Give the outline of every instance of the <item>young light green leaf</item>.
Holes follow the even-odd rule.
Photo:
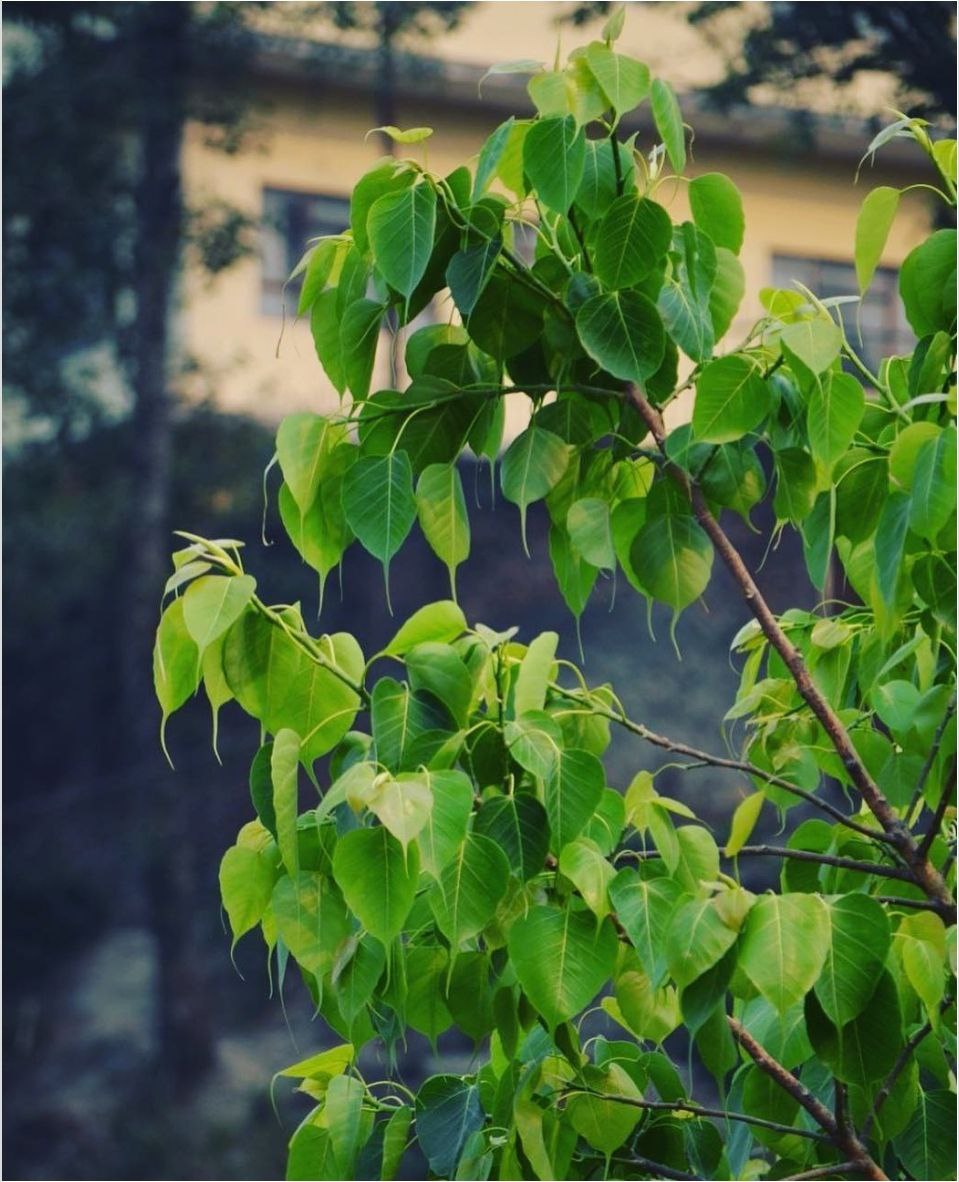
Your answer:
[[[433,795],[428,783],[418,775],[402,774],[397,777],[378,777],[364,802],[369,809],[400,843],[404,850],[426,825],[433,806]]]
[[[652,82],[650,101],[655,124],[675,172],[680,175],[685,168],[686,158],[684,129],[681,112],[675,93],[667,82],[658,78]]]
[[[455,568],[468,557],[470,549],[470,530],[468,514],[460,474],[453,463],[431,465],[424,469],[417,484],[415,497],[418,519],[423,533],[434,552],[448,568],[452,593],[455,599]]]
[[[614,52],[606,45],[594,41],[586,49],[586,61],[614,112],[619,117],[637,107],[649,93],[650,83],[650,72],[645,64],[633,58]]]
[[[681,989],[694,981],[719,961],[736,941],[738,933],[724,923],[713,899],[695,899],[680,906],[673,912],[665,938],[667,960],[670,974]]]
[[[161,741],[165,754],[164,732],[167,718],[184,704],[198,688],[201,673],[200,652],[187,627],[184,617],[184,604],[182,597],[173,600],[163,612],[157,631],[153,655],[153,668],[155,692],[162,711]]]
[[[843,373],[829,373],[812,389],[807,410],[807,430],[813,455],[829,475],[836,462],[851,447],[865,410],[865,394],[859,382],[850,375]]]
[[[324,416],[304,412],[285,416],[278,429],[276,441],[277,457],[283,477],[298,507],[305,513],[312,504],[325,474],[325,464],[333,448],[345,439],[344,429]]]
[[[863,201],[856,223],[854,256],[856,273],[860,294],[866,294],[881,258],[900,201],[900,190],[886,186],[881,186],[872,190]]]
[[[422,775],[433,794],[433,804],[426,822],[416,838],[423,871],[437,880],[465,839],[473,804],[473,784],[463,772],[455,770],[423,770]]]
[[[341,1074],[331,1079],[327,1089],[325,1109],[332,1151],[340,1176],[348,1178],[354,1176],[357,1156],[366,1138],[364,1134],[363,1107],[366,1091],[364,1084],[353,1076]]]
[[[297,779],[300,756],[300,738],[294,731],[284,728],[277,732],[271,751],[271,775],[273,806],[277,832],[277,840],[286,870],[291,877],[295,877],[299,870],[298,841],[297,837],[298,799]]]
[[[630,549],[630,558],[633,572],[648,595],[678,611],[682,610],[702,594],[709,582],[713,558],[713,549],[706,534],[691,516],[668,513],[647,520],[636,536]]]
[[[430,642],[448,643],[456,639],[466,631],[467,623],[461,608],[453,600],[442,600],[426,605],[419,609],[404,622],[384,650],[385,655],[403,656],[417,645]]]
[[[947,427],[932,438],[921,444],[917,452],[912,478],[911,502],[909,528],[921,537],[933,542],[956,508],[957,434],[954,427]]]
[[[383,1139],[383,1151],[380,1175],[381,1182],[391,1182],[395,1177],[409,1141],[409,1130],[414,1111],[412,1107],[404,1105],[398,1108],[390,1117],[386,1124]]]
[[[271,907],[279,936],[302,968],[318,977],[330,970],[340,946],[350,933],[350,923],[342,898],[333,883],[319,873],[303,870],[294,878],[284,875],[277,882],[273,891]]]
[[[595,842],[580,836],[563,847],[559,860],[559,872],[571,881],[579,892],[583,900],[600,921],[610,912],[609,885],[616,873]]]
[[[385,133],[393,142],[403,144],[410,144],[422,142],[434,135],[434,129],[427,127],[419,127],[403,130],[391,125],[372,128],[367,134],[367,139],[371,135],[377,133]]]
[[[684,896],[683,888],[673,878],[641,879],[634,869],[629,868],[620,871],[609,885],[610,898],[617,915],[638,955],[653,988],[658,988],[666,972],[666,942],[663,938],[673,913]]]
[[[533,640],[523,657],[518,674],[514,692],[514,713],[518,717],[530,711],[541,711],[545,703],[548,685],[552,677],[558,640],[558,634],[554,632],[543,632]]]
[[[836,324],[829,318],[818,318],[801,320],[784,326],[780,335],[781,342],[795,357],[815,375],[821,374],[839,357],[842,345],[842,333]]]
[[[538,905],[512,924],[508,934],[509,955],[523,991],[551,1029],[582,1011],[596,995],[610,976],[615,963],[618,943],[614,928],[607,918],[598,929],[595,918],[588,911],[575,911],[569,906],[562,909]]]
[[[594,567],[606,569],[615,569],[616,559],[612,536],[609,505],[606,501],[598,498],[584,498],[573,502],[567,513],[566,526],[573,546],[584,559]]]
[[[235,845],[226,850],[220,864],[219,881],[222,901],[230,923],[234,947],[239,938],[258,924],[270,902],[274,879],[274,870],[268,858],[264,857],[260,852],[244,846]]]
[[[256,580],[249,575],[231,576],[205,575],[192,582],[183,596],[183,616],[185,625],[201,654],[224,634],[240,616],[252,598],[256,587]]]
[[[400,844],[383,825],[372,828],[353,830],[339,839],[333,858],[333,875],[348,905],[369,933],[386,946],[399,934],[412,906],[415,895],[419,869],[417,846],[411,845],[405,852]]]
[[[765,894],[752,908],[743,931],[738,958],[739,965],[763,996],[781,1013],[802,999],[813,987],[818,979],[830,947],[829,911],[821,898],[815,895],[792,893],[778,896]]]
[[[724,851],[724,856],[728,858],[736,857],[741,849],[748,841],[758,820],[765,798],[763,792],[754,792],[743,799],[735,809],[731,823],[729,836]]]
[[[728,177],[720,173],[707,173],[694,178],[689,185],[689,202],[695,224],[710,237],[715,245],[729,250],[738,255],[743,243],[745,223],[741,196],[738,189]]]

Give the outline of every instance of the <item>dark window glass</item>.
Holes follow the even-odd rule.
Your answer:
[[[300,282],[291,283],[284,294],[283,288],[289,275],[305,251],[309,239],[342,233],[349,225],[349,201],[343,198],[266,187],[263,192],[263,220],[261,242],[262,274],[261,306],[264,313],[277,315],[282,312],[284,300],[288,309],[295,304]]]
[[[849,341],[874,373],[883,357],[910,352],[914,345],[914,339],[905,317],[897,289],[898,271],[893,268],[878,268],[861,306],[851,303],[839,306]],[[775,287],[795,290],[793,285],[797,281],[821,298],[858,295],[858,286],[853,263],[780,255],[773,255],[772,282]]]

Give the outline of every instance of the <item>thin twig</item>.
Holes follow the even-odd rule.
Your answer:
[[[627,1158],[614,1156],[611,1160],[615,1163],[632,1166],[657,1177],[678,1182],[699,1182],[698,1176],[675,1169],[641,1156],[634,1155]]]
[[[921,856],[912,835],[870,775],[852,743],[844,724],[810,677],[801,653],[791,642],[764,598],[740,555],[710,510],[702,491],[690,480],[685,472],[667,457],[664,468],[688,497],[695,516],[729,570],[768,641],[780,656],[789,670],[799,692],[823,727],[853,784],[885,833],[889,835],[912,871],[914,879],[931,899],[938,900],[949,917],[955,917],[955,902],[943,878],[927,858]],[[629,384],[629,395],[661,450],[666,457],[666,431],[660,414],[646,398],[637,384]]]
[[[606,1101],[652,1111],[676,1111],[723,1120],[731,1120],[752,1125],[781,1133],[822,1141],[822,1135],[814,1131],[772,1121],[746,1114],[704,1107],[688,1101],[653,1101],[616,1094],[611,1094],[593,1091],[585,1088],[572,1088],[564,1094],[570,1096],[578,1094],[588,1095]]]
[[[821,864],[898,880],[912,882],[912,874],[906,869],[798,849],[765,845],[742,847],[736,856],[764,856],[784,858]]]
[[[928,830],[919,845],[919,852],[923,857],[928,857],[932,844],[936,837],[940,833],[944,817],[953,795],[956,785],[957,768],[954,761],[942,786],[941,795]]]
[[[833,1142],[869,1179],[889,1181],[887,1176],[876,1163],[852,1129],[842,1127],[830,1111],[790,1072],[776,1060],[754,1039],[740,1022],[727,1015],[727,1021],[736,1040],[758,1067],[800,1104]]]
[[[829,1179],[836,1175],[856,1172],[862,1168],[860,1163],[853,1161],[848,1161],[830,1165],[818,1167],[801,1173],[785,1176],[782,1182],[806,1182],[806,1180]]]
[[[880,895],[874,896],[877,902],[891,906],[917,910],[928,910],[939,913],[941,909],[940,904],[927,899],[923,900]]]
[[[939,752],[943,736],[950,720],[955,713],[957,705],[957,698],[955,692],[948,705],[943,718],[937,728],[918,779],[913,795],[905,812],[906,819],[912,817],[914,811],[923,796],[926,783]]]

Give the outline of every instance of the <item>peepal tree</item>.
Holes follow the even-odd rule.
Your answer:
[[[320,363],[343,399],[335,414],[292,414],[278,429],[279,508],[289,536],[321,583],[357,543],[389,568],[417,523],[450,576],[452,597],[417,610],[382,652],[365,655],[350,634],[313,635],[298,605],[269,606],[243,567],[239,542],[182,535],[156,642],[156,687],[165,720],[203,686],[214,713],[234,699],[263,729],[249,778],[254,813],[222,860],[221,891],[235,941],[256,929],[280,978],[293,963],[338,1044],[284,1070],[313,1104],[290,1140],[288,1178],[393,1178],[414,1142],[434,1177],[468,1179],[848,1177],[953,1177],[955,904],[955,231],[936,230],[904,260],[899,289],[917,347],[870,372],[854,347],[854,307],[804,290],[764,290],[764,315],[741,343],[727,336],[743,294],[744,209],[733,180],[711,173],[687,182],[692,219],[676,224],[667,204],[686,166],[686,128],[670,85],[615,49],[622,14],[560,69],[522,62],[537,115],[504,121],[470,164],[440,177],[415,159],[428,129],[392,133],[414,158],[385,158],[356,182],[349,231],[312,243],[299,266],[299,313],[310,319]],[[578,618],[600,573],[616,572],[642,597],[680,613],[706,590],[715,561],[725,564],[754,617],[731,641],[742,679],[726,718],[740,720],[741,748],[723,756],[673,740],[628,717],[613,687],[593,685],[558,653],[555,633],[525,639],[465,618],[455,599],[456,573],[470,552],[469,516],[457,462],[466,451],[495,467],[523,534],[529,505],[545,500],[558,591]],[[798,530],[811,583],[823,590],[831,563],[843,573],[844,599],[774,615],[722,524],[771,499],[778,529]],[[601,761],[614,727],[662,750],[669,762],[739,771],[744,789],[721,845],[689,806],[663,794],[650,772],[610,787]],[[399,1080],[365,1081],[357,1059],[374,1039],[394,1049],[409,1029],[433,1039],[454,1027],[476,1044],[475,1071],[429,1077],[414,1096]],[[870,287],[901,193],[882,187],[865,196],[854,251],[861,292]],[[906,135],[927,158],[936,199],[954,208],[956,147],[905,116],[869,147]],[[406,325],[434,298],[449,315],[406,336],[404,389],[372,389],[383,326]],[[680,1028],[721,1099],[707,1105],[663,1045]],[[780,888],[758,896],[740,884],[744,860],[777,859]],[[648,101],[659,142],[621,135],[622,116]],[[506,399],[530,403],[529,425],[501,453]],[[695,391],[691,422],[667,431],[662,410],[687,387]],[[780,845],[750,844],[762,812],[781,817]],[[518,225],[536,233],[531,263],[515,249]]]

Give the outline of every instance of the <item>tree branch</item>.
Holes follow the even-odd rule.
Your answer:
[[[917,805],[923,796],[926,783],[939,751],[943,736],[950,720],[955,713],[957,705],[957,699],[954,693],[952,698],[940,723],[936,730],[912,797],[905,813],[907,819],[911,817]]]
[[[743,772],[790,793],[828,814],[837,822],[867,838],[887,844],[894,845],[894,839],[883,831],[870,828],[857,822],[826,801],[785,779],[746,761],[732,759],[700,750],[690,745],[653,732],[642,724],[629,719],[623,714],[597,706],[590,700],[590,709],[650,743],[672,753],[684,755],[705,765]],[[585,701],[575,692],[551,683],[550,688],[572,701]]]
[[[678,1182],[698,1182],[698,1176],[675,1169],[641,1156],[634,1155],[627,1158],[614,1157],[610,1160],[616,1163],[632,1166],[657,1177]]]
[[[928,858],[932,843],[940,832],[945,813],[952,798],[956,785],[957,768],[954,761],[942,787],[941,795],[927,833],[922,839],[919,845],[919,854]]]
[[[839,1149],[870,1179],[888,1182],[887,1176],[876,1163],[852,1129],[842,1127],[830,1111],[793,1075],[776,1060],[752,1037],[741,1023],[728,1015],[727,1021],[735,1039],[759,1068],[803,1107]]]
[[[850,1173],[858,1171],[862,1168],[859,1162],[852,1161],[839,1163],[820,1167],[797,1174],[789,1175],[784,1178],[782,1182],[806,1182],[806,1180],[825,1179],[833,1179],[836,1175]]]
[[[703,494],[682,469],[666,457],[664,468],[687,495],[697,520],[710,539],[732,575],[768,641],[780,656],[790,672],[799,692],[823,727],[839,756],[852,782],[913,873],[914,880],[927,894],[955,914],[955,903],[941,875],[926,857],[922,856],[912,836],[872,778],[859,757],[841,720],[809,676],[802,656],[786,635],[758,588],[742,558],[711,512]],[[629,384],[629,395],[664,455],[666,434],[661,415],[648,401],[637,384]]]
[[[798,849],[765,845],[742,847],[736,856],[763,856],[776,857],[816,863],[908,882],[913,882],[912,876],[907,869],[890,866]]]

